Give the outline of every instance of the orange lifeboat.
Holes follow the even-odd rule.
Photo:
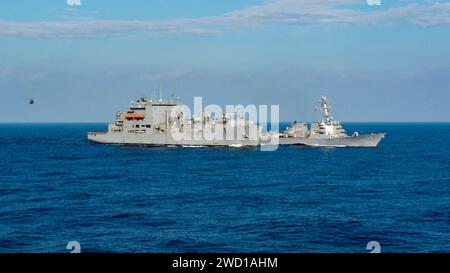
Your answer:
[[[127,119],[144,119],[145,115],[143,114],[138,114],[132,113],[134,114],[126,114],[125,117]]]

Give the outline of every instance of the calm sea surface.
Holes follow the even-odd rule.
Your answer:
[[[450,123],[420,124],[343,124],[349,132],[387,132],[387,136],[377,148],[314,148],[299,146],[284,146],[273,152],[262,152],[257,148],[168,148],[101,145],[87,142],[86,131],[104,130],[107,124],[0,124],[0,252],[67,252],[66,243],[74,240],[80,242],[82,252],[367,252],[366,243],[374,240],[380,242],[383,252],[450,252]]]

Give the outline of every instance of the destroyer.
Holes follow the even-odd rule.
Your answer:
[[[309,129],[308,124],[303,122],[293,122],[280,136],[279,143],[282,145],[297,144],[301,145],[333,147],[376,147],[380,141],[385,135],[384,133],[361,135],[357,132],[354,132],[350,137],[342,127],[339,121],[334,119],[331,115],[331,109],[326,97],[322,96],[320,103],[323,119],[319,122],[312,123]]]

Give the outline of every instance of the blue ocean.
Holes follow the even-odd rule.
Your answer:
[[[70,252],[65,247],[70,240],[80,242],[81,252],[369,252],[366,248],[368,241],[379,241],[382,252],[450,252],[450,123],[343,123],[348,132],[358,131],[362,133],[386,132],[387,136],[377,148],[316,148],[301,146],[283,146],[273,152],[262,152],[257,148],[172,148],[105,145],[91,143],[86,140],[86,132],[106,129],[106,124],[0,124],[0,252]]]

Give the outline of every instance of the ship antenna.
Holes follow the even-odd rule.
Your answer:
[[[170,103],[173,103],[173,100],[175,93],[174,91],[171,91],[170,96],[171,94],[171,99]]]
[[[325,120],[323,120],[327,123],[330,123],[333,119],[330,112],[331,112],[331,108],[329,107],[327,98],[324,96],[322,96],[321,101],[321,107],[323,112],[323,116]]]
[[[163,101],[162,88],[160,85],[160,102],[162,102]]]

